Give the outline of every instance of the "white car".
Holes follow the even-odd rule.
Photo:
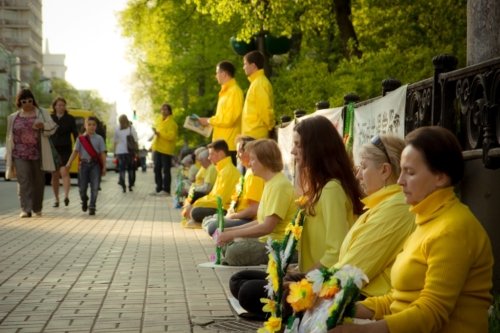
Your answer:
[[[115,157],[113,153],[108,152],[106,156],[106,170],[108,171],[113,170],[117,172],[118,172],[117,162],[117,158]]]

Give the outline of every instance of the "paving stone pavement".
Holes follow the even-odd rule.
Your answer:
[[[44,203],[43,217],[18,218],[19,207],[0,212],[0,333],[49,332],[145,332],[250,332],[259,327],[260,323],[245,321],[234,314],[227,299],[229,277],[237,270],[233,268],[214,269],[197,267],[201,263],[206,262],[215,249],[212,241],[203,230],[183,229],[180,225],[180,211],[174,208],[171,197],[158,197],[149,195],[153,188],[153,175],[150,169],[147,173],[138,173],[136,186],[133,192],[123,193],[117,183],[117,173],[109,173],[104,177],[98,199],[96,217],[81,211],[77,186],[71,186],[70,205],[53,208],[48,198]]]

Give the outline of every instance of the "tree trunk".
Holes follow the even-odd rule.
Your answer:
[[[339,28],[340,36],[346,58],[349,58],[353,55],[361,59],[362,53],[358,47],[358,42],[357,38],[352,22],[350,18],[351,12],[351,0],[333,0],[334,6],[335,6],[336,20]],[[349,41],[351,38],[354,42],[352,46],[352,51],[349,47]]]

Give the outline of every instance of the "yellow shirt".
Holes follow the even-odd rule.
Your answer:
[[[273,92],[271,84],[265,75],[263,68],[253,73],[248,78],[251,83],[247,92],[243,108],[242,117],[242,134],[250,136],[256,139],[267,138],[270,130],[274,127],[275,123],[273,104]]]
[[[172,116],[169,116],[163,119],[162,115],[159,115],[156,120],[154,124],[154,128],[156,129],[157,133],[154,138],[152,144],[151,149],[160,153],[170,155],[174,155],[175,145],[177,138],[178,127]]]
[[[208,194],[198,199],[192,206],[195,207],[217,208],[216,196],[220,196],[222,200],[223,209],[228,209],[231,199],[231,195],[239,179],[240,174],[236,167],[232,164],[231,157],[226,157],[217,163],[215,167],[217,171],[217,176],[213,188]]]
[[[249,167],[245,174],[244,178],[243,191],[236,207],[236,212],[241,211],[249,207],[250,201],[256,202],[260,202],[262,195],[265,183],[263,178],[254,175],[251,169]],[[238,193],[233,193],[234,195]]]
[[[466,206],[460,202],[454,193],[452,187],[436,190],[410,210],[416,214],[416,229],[406,242],[403,251],[398,255],[391,271],[392,289],[391,293],[384,296],[368,298],[361,303],[375,312],[375,319],[385,319],[391,333],[435,332],[444,333],[488,333],[488,309],[492,299],[491,295],[493,258],[490,241],[483,227]]]
[[[205,176],[206,174],[206,169],[202,166],[201,165],[195,177],[195,180],[194,185],[203,185]]]
[[[299,268],[301,272],[306,272],[313,268],[313,266],[319,262],[326,267],[330,267],[338,261],[340,249],[343,240],[348,231],[353,224],[355,219],[352,204],[350,200],[346,195],[339,181],[337,180],[330,180],[322,189],[321,196],[315,206],[315,216],[306,215],[301,236],[299,243]]]
[[[266,182],[264,188],[257,214],[257,219],[259,224],[262,224],[267,216],[277,215],[281,220],[270,234],[260,237],[258,241],[267,242],[267,238],[270,237],[275,240],[282,241],[286,227],[294,216],[296,209],[294,188],[290,182],[282,172],[276,174],[273,178]]]
[[[236,138],[241,132],[241,117],[243,105],[243,92],[234,79],[231,80],[222,85],[220,92],[215,115],[209,119],[209,123],[213,126],[213,131],[212,142],[221,139],[225,140],[228,145],[230,151],[236,151]]]
[[[366,296],[377,296],[384,295],[391,290],[390,272],[396,256],[400,253],[406,240],[415,228],[415,215],[409,211],[409,205],[405,203],[405,198],[400,186],[395,184],[381,189],[362,200],[367,210],[358,218],[354,225],[349,231],[342,244],[340,251],[339,260],[335,267],[339,268],[347,264],[355,266],[363,270],[369,279],[369,283],[362,288],[362,294]]]
[[[217,177],[217,171],[216,167],[212,164],[210,164],[210,165],[206,170],[205,176],[204,179],[204,183],[214,185],[215,182]]]

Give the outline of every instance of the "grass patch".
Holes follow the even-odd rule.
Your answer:
[[[499,333],[500,331],[500,294],[494,294],[493,297],[493,304],[489,312],[489,333]]]

